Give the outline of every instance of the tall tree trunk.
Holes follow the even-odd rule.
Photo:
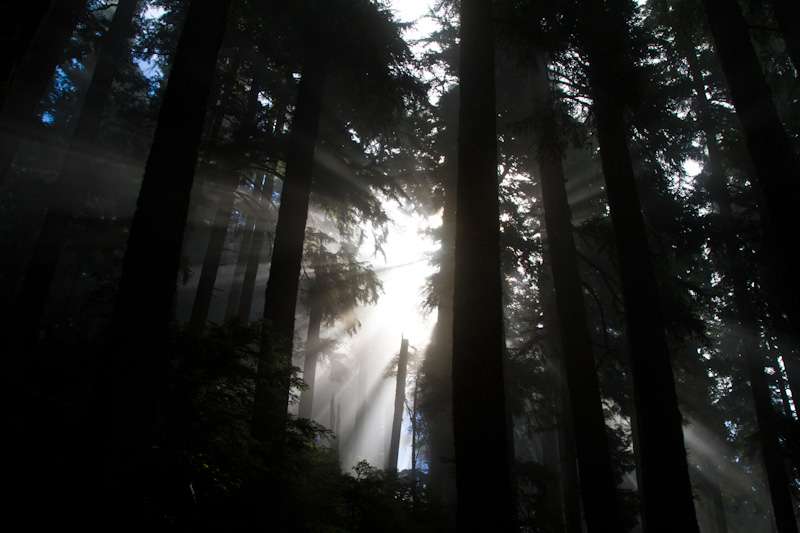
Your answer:
[[[0,188],[7,176],[21,141],[25,137],[32,136],[36,108],[44,96],[65,49],[86,6],[88,0],[57,0],[43,24],[31,48],[27,58],[21,65],[0,112]]]
[[[593,349],[585,307],[569,206],[560,151],[552,146],[539,146],[539,163],[548,245],[550,254],[564,365],[566,386],[569,393],[584,512],[588,530],[592,532],[624,531],[619,507],[610,451]],[[543,110],[551,96],[546,64],[540,61],[537,76],[537,106]],[[540,131],[541,139],[552,138],[555,132]]]
[[[162,380],[167,367],[166,339],[172,316],[172,302],[177,283],[182,239],[212,79],[230,10],[231,0],[192,0],[175,54],[131,227],[108,339],[107,369],[100,383],[101,421],[111,420],[114,425],[110,479],[117,501],[135,515],[146,487],[146,472],[140,467],[152,445],[154,416]]]
[[[205,327],[212,299],[218,271],[233,209],[237,181],[235,175],[220,177],[218,185],[220,197],[207,248],[190,316],[189,325],[197,333],[201,335]]]
[[[759,323],[758,315],[749,296],[747,268],[739,258],[739,244],[734,230],[736,223],[731,197],[727,187],[721,151],[717,143],[716,131],[709,121],[711,106],[706,97],[706,90],[701,69],[695,51],[683,46],[689,66],[699,112],[699,118],[705,135],[709,158],[710,174],[708,187],[711,199],[719,209],[719,233],[723,247],[721,257],[727,258],[725,269],[730,275],[732,281],[734,300],[741,330],[749,336],[741,342],[740,349],[744,359],[755,406],[759,440],[766,471],[775,518],[779,533],[797,533],[797,528],[788,478],[783,462],[783,452],[780,445],[777,418],[771,398],[771,394],[764,368],[764,362],[756,344],[758,339]]]
[[[222,169],[216,170],[216,187],[219,197],[218,207],[211,233],[191,313],[189,325],[197,332],[202,333],[207,320],[225,242],[239,182],[238,177],[238,165],[227,163],[223,157]],[[258,110],[262,106],[258,100],[259,86],[258,80],[254,80],[248,92],[247,104],[242,121],[234,136],[234,146],[245,147],[253,132]],[[223,108],[218,114],[219,125],[211,136],[214,140],[220,136],[219,129],[225,113]],[[235,74],[239,72],[239,61],[237,59],[231,71]],[[232,90],[227,90],[228,100],[233,101]]]
[[[269,208],[274,188],[274,177],[266,174],[259,203],[259,208],[252,238],[250,242],[247,264],[242,287],[242,293],[237,314],[244,322],[249,322],[257,277],[259,268],[261,264],[261,255],[267,228]]]
[[[504,381],[504,336],[500,257],[493,30],[493,10],[491,0],[461,0],[461,21],[459,137],[453,323],[453,411],[457,496],[456,529],[463,531],[510,531],[515,529],[515,501],[510,472],[512,442],[506,423]]]
[[[92,170],[95,166],[92,160],[97,154],[93,152],[101,125],[103,111],[111,90],[113,80],[128,48],[128,35],[138,0],[121,0],[114,15],[109,29],[103,40],[100,55],[69,145],[67,155],[57,179],[51,188],[49,205],[17,302],[14,320],[19,330],[28,334],[35,334],[40,327],[59,257],[67,237],[69,227],[75,215],[86,203],[86,190],[91,191],[97,187],[96,178]]]
[[[570,405],[569,393],[564,379],[562,378],[555,403],[555,418],[557,426],[557,440],[560,471],[559,482],[561,490],[559,506],[563,508],[565,533],[582,533],[581,498],[575,444],[574,427]],[[540,273],[539,288],[545,329],[548,333],[549,344],[548,351],[558,366],[557,375],[566,376],[565,361],[562,344],[554,340],[550,332],[559,331],[557,305],[555,299],[555,290],[553,284],[551,268]],[[549,248],[544,248],[543,253],[544,264],[551,264]],[[549,240],[545,232],[545,243]]]
[[[316,370],[320,346],[320,330],[322,318],[322,313],[320,309],[316,307],[312,307],[310,311],[308,328],[307,332],[306,349],[303,374],[303,378],[308,388],[301,392],[299,406],[299,416],[303,418],[311,419],[313,410],[313,406]]]
[[[454,461],[452,414],[452,387],[453,281],[456,214],[456,186],[457,172],[455,161],[444,163],[441,182],[444,191],[444,201],[441,234],[441,259],[439,267],[438,314],[423,364],[423,400],[426,418],[429,422],[429,462],[428,483],[433,497],[454,517],[456,502],[456,491],[453,467]]]
[[[787,46],[791,59],[796,71],[800,73],[800,4],[795,0],[771,0],[771,4],[775,13],[775,17]]]
[[[770,223],[767,231],[773,234],[784,258],[782,282],[789,287],[781,303],[789,319],[795,340],[800,340],[800,282],[795,274],[800,270],[800,249],[797,245],[797,237],[800,233],[800,220],[797,216],[797,207],[800,203],[800,170],[781,122],[750,38],[747,23],[742,14],[737,0],[703,0],[716,51],[726,78],[736,113],[742,124],[746,143],[759,185],[763,192]]]
[[[270,272],[265,294],[264,315],[265,323],[258,364],[253,412],[251,422],[251,436],[264,443],[270,439],[280,444],[285,434],[286,418],[290,385],[292,351],[295,315],[306,222],[307,218],[314,158],[327,65],[325,56],[321,53],[309,54],[303,66],[286,162],[286,173],[283,185]]]
[[[4,2],[0,10],[0,106],[4,102],[9,89],[23,64],[44,21],[53,6],[54,0],[27,0],[20,2]]]
[[[402,339],[398,362],[394,407],[394,414],[392,422],[392,427],[389,451],[389,455],[386,466],[387,470],[396,470],[397,468],[402,421],[405,403],[405,394],[408,360],[408,339]],[[413,452],[412,454],[412,464],[413,462]]]
[[[588,74],[591,87],[596,131],[618,256],[626,318],[641,456],[641,492],[643,503],[643,525],[646,532],[694,532],[698,530],[682,430],[682,425],[655,275],[627,142],[628,135],[623,118],[624,105],[621,99],[623,72],[631,62],[629,46],[621,35],[622,28],[616,34],[605,5],[599,0],[584,4],[586,21],[581,28],[581,36],[589,63]]]
[[[225,319],[228,320],[237,314],[239,303],[241,299],[244,277],[247,264],[249,250],[253,237],[254,232],[253,215],[246,215],[244,219],[244,231],[241,237],[238,254],[230,290],[229,292],[225,314]]]

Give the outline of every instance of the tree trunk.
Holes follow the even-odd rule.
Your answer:
[[[202,333],[207,320],[222,255],[238,186],[238,165],[223,161],[222,169],[215,172],[217,179],[216,188],[220,197],[216,215],[203,264],[189,323],[196,332]],[[254,80],[248,92],[247,105],[242,121],[234,136],[234,145],[244,148],[252,135],[258,111],[262,104],[258,101],[259,85],[258,80]],[[239,60],[231,69],[235,75],[239,70]],[[220,126],[225,113],[223,108],[218,114]],[[218,129],[211,134],[215,140],[220,134]],[[233,90],[226,92],[231,102]]]
[[[800,270],[800,249],[797,245],[797,237],[800,233],[800,220],[797,216],[797,207],[800,203],[800,170],[781,122],[750,38],[747,24],[736,0],[703,0],[716,51],[726,78],[736,113],[742,123],[745,139],[758,182],[763,192],[770,223],[767,231],[774,235],[784,258],[782,281],[788,288],[781,303],[789,319],[795,340],[800,340],[800,283],[794,274]]]
[[[454,461],[452,414],[452,387],[453,281],[456,214],[456,166],[454,161],[445,164],[442,170],[442,186],[444,190],[444,204],[442,218],[441,254],[438,295],[438,315],[422,367],[424,378],[423,382],[425,415],[429,422],[429,468],[428,479],[431,493],[453,517],[456,505],[456,491],[453,467]]]
[[[154,415],[163,377],[167,366],[166,342],[172,317],[172,302],[177,283],[182,239],[212,78],[230,10],[231,0],[192,0],[176,51],[132,223],[108,339],[107,368],[100,383],[101,420],[114,423],[113,441],[110,445],[113,463],[109,472],[112,496],[135,517],[145,490],[147,473],[141,467],[145,456],[152,447]]]
[[[719,233],[724,250],[719,255],[729,260],[723,267],[730,275],[740,331],[748,335],[741,343],[740,349],[744,359],[755,406],[759,440],[764,461],[774,514],[779,533],[797,533],[797,528],[788,478],[783,462],[783,452],[780,445],[777,418],[771,398],[771,394],[764,368],[764,363],[757,346],[759,323],[758,315],[749,297],[747,268],[738,257],[739,244],[734,230],[736,222],[731,199],[727,186],[721,152],[716,140],[716,132],[709,121],[711,107],[706,97],[706,90],[703,76],[694,51],[684,46],[697,101],[700,121],[705,135],[709,158],[710,174],[708,187],[711,201],[719,208]]]
[[[682,430],[682,425],[655,275],[627,142],[628,135],[623,119],[624,104],[620,99],[621,73],[629,61],[629,46],[621,37],[622,29],[616,34],[603,2],[584,3],[587,24],[582,25],[581,36],[587,55],[597,137],[617,250],[626,316],[636,412],[640,442],[643,515],[644,530],[648,532],[694,532],[698,530]]]
[[[397,470],[397,466],[403,414],[405,403],[405,394],[408,360],[408,339],[402,339],[398,362],[396,386],[394,405],[394,411],[388,460],[386,465],[387,470]]]
[[[97,176],[92,173],[94,166],[92,159],[98,154],[92,153],[100,130],[103,112],[115,76],[128,48],[128,34],[137,4],[137,0],[122,0],[118,6],[108,31],[104,38],[96,67],[70,141],[68,152],[56,182],[52,185],[48,210],[19,294],[14,319],[19,330],[27,334],[36,334],[40,327],[59,257],[67,237],[70,224],[75,215],[86,203],[86,190],[97,189]]]
[[[21,141],[25,137],[32,136],[35,123],[35,113],[40,102],[45,95],[49,84],[81,16],[85,11],[87,0],[57,0],[42,26],[30,50],[28,57],[20,66],[18,73],[10,87],[0,113],[0,188],[7,176]]]
[[[229,292],[225,314],[225,319],[227,320],[237,315],[238,306],[241,299],[244,277],[248,259],[248,253],[253,237],[254,232],[253,215],[246,215],[244,219],[244,231],[241,237],[237,259],[230,290]]]
[[[457,498],[456,526],[459,531],[510,531],[515,529],[515,501],[510,472],[512,442],[506,423],[504,381],[504,337],[499,234],[499,219],[494,72],[493,20],[492,2],[487,0],[461,0],[461,23],[459,137],[453,331],[453,410]]]
[[[258,364],[253,412],[251,423],[251,436],[264,443],[270,439],[281,443],[285,432],[290,382],[294,323],[306,223],[310,194],[314,158],[327,65],[322,53],[308,55],[302,70],[286,163],[286,173],[283,185],[270,272],[265,294],[264,315],[265,323]]]
[[[321,310],[313,306],[310,311],[308,328],[307,332],[306,349],[303,374],[303,378],[308,388],[301,392],[299,406],[299,417],[310,419],[312,418],[316,369],[320,346],[320,330],[322,318]]]
[[[800,4],[795,0],[770,0],[775,14],[775,18],[784,39],[796,72],[800,72]]]
[[[191,313],[189,323],[190,327],[198,334],[202,334],[205,327],[212,299],[218,271],[233,209],[237,181],[234,176],[220,177],[218,187],[220,191],[220,197],[215,218],[211,232]]]
[[[593,349],[585,307],[562,164],[562,154],[551,147],[541,146],[539,150],[539,163],[545,219],[564,363],[566,385],[570,402],[585,520],[590,532],[624,531],[619,507],[610,451]],[[536,80],[537,104],[541,109],[548,104],[550,89],[546,65],[540,61]],[[550,138],[555,132],[540,131],[541,138]]]
[[[54,0],[26,0],[21,2],[5,2],[0,9],[0,54],[0,106],[4,103],[10,87],[26,59],[43,22],[53,6]]]
[[[245,322],[249,322],[258,271],[261,264],[261,255],[267,227],[269,207],[274,189],[274,177],[267,175],[262,189],[256,221],[252,238],[250,242],[247,264],[242,286],[242,292],[237,315]]]

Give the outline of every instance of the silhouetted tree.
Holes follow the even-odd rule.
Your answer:
[[[496,143],[493,26],[492,2],[487,0],[463,0],[461,4],[461,35],[459,86],[460,91],[453,328],[453,416],[456,468],[457,508],[456,523],[459,530],[512,531],[515,523],[515,500],[511,485],[510,462],[512,446],[505,408],[504,379],[504,343],[499,231],[499,212]]]
[[[99,135],[104,107],[108,99],[114,78],[128,49],[128,34],[139,0],[123,0],[119,4],[103,41],[97,64],[70,141],[68,152],[60,173],[52,189],[49,207],[19,294],[14,319],[19,328],[33,334],[40,325],[58,260],[67,237],[69,227],[77,212],[85,203],[85,189],[97,188],[97,177],[93,175],[92,153]]]
[[[4,102],[8,91],[26,58],[36,36],[55,0],[31,0],[24,2],[10,2],[5,4],[0,12],[0,32],[3,36],[3,51],[0,57],[0,107]]]
[[[580,25],[580,39],[589,63],[587,74],[591,85],[592,109],[619,261],[632,372],[639,447],[644,531],[698,531],[683,438],[681,414],[679,410],[664,320],[657,289],[657,283],[627,142],[628,135],[624,119],[624,111],[634,88],[632,49],[625,38],[626,29],[620,23],[625,2],[606,5],[598,0],[582,4],[584,16]]]
[[[131,228],[108,338],[109,362],[98,401],[105,403],[101,411],[114,421],[114,430],[111,435],[116,465],[111,471],[112,483],[120,489],[116,502],[136,509],[144,493],[145,472],[140,471],[142,455],[152,443],[154,412],[167,364],[166,343],[180,263],[181,245],[211,82],[231,6],[231,0],[192,0],[178,45],[164,97]]]
[[[42,26],[33,43],[25,61],[20,65],[13,83],[8,89],[7,95],[0,112],[0,187],[7,176],[17,150],[24,135],[30,134],[33,127],[36,108],[44,96],[51,79],[80,18],[85,10],[88,0],[57,0]],[[8,3],[9,6],[23,3]],[[2,17],[7,21],[11,18]]]

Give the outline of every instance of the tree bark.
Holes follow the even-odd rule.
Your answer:
[[[302,70],[286,163],[286,171],[279,211],[270,274],[265,294],[264,315],[265,322],[258,365],[253,412],[251,422],[251,435],[262,443],[271,439],[277,443],[281,443],[285,432],[290,382],[295,313],[312,176],[313,164],[321,111],[321,104],[327,65],[322,52],[308,56]]]
[[[299,411],[298,415],[302,418],[312,419],[316,369],[320,346],[320,332],[322,317],[322,313],[320,309],[316,308],[312,308],[310,312],[306,343],[306,350],[304,363],[303,378],[308,388],[302,391],[300,396]]]
[[[775,17],[787,46],[795,71],[800,73],[800,4],[795,0],[771,0],[771,4],[775,13]]]
[[[255,284],[261,262],[261,257],[264,240],[267,231],[268,211],[274,188],[274,177],[267,175],[265,181],[259,204],[259,208],[252,238],[250,242],[247,264],[242,287],[242,293],[237,314],[244,322],[249,322],[255,289]],[[269,253],[266,259],[270,258]]]
[[[132,223],[107,342],[109,356],[100,383],[101,421],[114,424],[109,449],[113,455],[109,473],[110,494],[123,509],[135,517],[147,489],[147,473],[143,465],[147,454],[152,450],[156,407],[168,362],[167,342],[180,262],[182,240],[212,78],[230,11],[231,0],[192,0],[176,51]]]
[[[710,104],[707,100],[703,76],[694,51],[687,50],[686,54],[699,111],[698,117],[704,131],[709,157],[710,174],[708,187],[711,199],[719,209],[719,231],[723,248],[721,256],[728,259],[725,269],[730,275],[740,330],[748,336],[740,342],[740,349],[744,359],[755,406],[759,440],[764,461],[774,514],[779,533],[794,533],[798,531],[793,508],[793,503],[779,439],[778,422],[764,368],[764,362],[756,346],[759,328],[758,314],[749,297],[747,269],[739,258],[739,243],[735,236],[735,219],[730,194],[727,187],[722,158],[716,139],[716,133],[709,122]]]
[[[741,122],[747,146],[759,185],[763,192],[770,223],[767,231],[773,234],[782,253],[785,263],[782,267],[782,282],[788,286],[781,303],[788,317],[795,340],[800,340],[800,284],[795,273],[800,271],[800,249],[797,245],[797,236],[800,232],[800,219],[795,215],[800,201],[800,172],[787,135],[782,125],[749,35],[748,26],[736,0],[703,0],[714,43],[730,92],[735,111]]]
[[[220,178],[218,186],[220,190],[220,197],[199,280],[190,316],[189,325],[197,333],[201,335],[205,327],[212,299],[218,271],[233,209],[237,181],[234,176],[225,176]]]
[[[5,101],[0,112],[0,188],[6,179],[21,141],[25,137],[32,136],[35,123],[35,113],[40,102],[44,96],[55,71],[79,20],[86,8],[87,0],[57,0],[42,26],[31,48],[27,58],[20,66],[13,83],[9,88]]]
[[[0,73],[0,106],[4,103],[9,89],[23,64],[44,21],[53,6],[54,0],[27,0],[22,2],[5,2],[0,10]]]
[[[622,30],[617,34],[603,3],[597,0],[584,4],[587,23],[581,25],[581,38],[587,53],[589,77],[597,137],[617,250],[625,309],[641,458],[641,486],[643,527],[646,532],[697,532],[698,528],[683,437],[682,425],[655,275],[627,142],[628,135],[623,118],[624,104],[620,98],[626,65],[630,62],[630,48],[621,35]]]
[[[400,439],[405,401],[405,394],[408,360],[408,339],[402,339],[398,362],[394,408],[388,461],[386,466],[387,470],[396,470],[398,460]],[[413,452],[412,454],[412,464],[413,462]]]
[[[491,0],[461,0],[461,23],[459,137],[454,292],[453,341],[453,411],[457,497],[456,527],[461,531],[510,531],[515,529],[515,501],[510,472],[512,443],[506,423],[504,381],[504,340],[499,231],[499,219],[494,72],[493,13]]]
[[[550,253],[564,364],[566,386],[568,390],[577,455],[581,492],[586,523],[589,532],[608,532],[624,530],[619,507],[610,451],[593,349],[585,307],[562,164],[562,154],[542,145],[539,149],[539,164],[548,245]],[[546,65],[541,61],[536,75],[537,105],[540,109],[546,106],[550,91]],[[538,133],[544,139],[555,133],[544,131]]]
[[[227,320],[237,315],[238,306],[241,299],[245,272],[248,259],[248,254],[253,237],[254,232],[253,215],[246,215],[244,221],[244,231],[241,237],[237,259],[231,286],[228,297],[225,315],[225,319]]]
[[[453,467],[454,461],[452,414],[452,387],[453,281],[456,214],[456,166],[453,160],[442,168],[442,186],[444,190],[444,202],[442,218],[441,258],[439,275],[438,302],[438,316],[423,363],[423,400],[425,407],[425,415],[429,422],[429,486],[434,498],[438,499],[453,519],[456,505],[456,491]]]
[[[67,237],[69,227],[75,215],[86,203],[86,191],[95,189],[97,178],[92,171],[94,165],[91,159],[98,154],[92,153],[101,127],[103,111],[112,87],[113,80],[128,48],[128,34],[137,4],[137,0],[121,0],[114,15],[109,29],[103,40],[101,52],[68,148],[67,155],[56,182],[52,185],[48,210],[18,297],[14,319],[19,330],[27,334],[36,334],[40,326],[58,261]]]

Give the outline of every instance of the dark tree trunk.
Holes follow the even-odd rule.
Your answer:
[[[18,298],[14,320],[19,330],[34,335],[40,327],[59,257],[67,237],[69,227],[75,215],[86,203],[86,191],[96,188],[97,177],[93,175],[93,152],[101,125],[103,111],[111,89],[113,80],[128,48],[128,34],[137,4],[137,0],[122,0],[118,6],[109,29],[103,40],[97,64],[72,136],[67,154],[59,175],[51,190],[49,206]]]
[[[189,324],[192,329],[200,335],[204,330],[213,297],[214,289],[234,204],[236,181],[235,177],[225,176],[219,180],[220,197],[214,222],[212,228],[191,312]]]
[[[223,168],[215,171],[219,201],[218,207],[203,264],[189,323],[196,332],[202,333],[206,323],[213,296],[217,276],[238,186],[238,165],[223,163]],[[234,146],[245,147],[253,131],[260,103],[257,98],[259,91],[259,84],[255,79],[248,92],[247,105],[242,122],[234,137]],[[220,135],[219,129],[225,114],[224,109],[217,114],[219,126],[216,125],[211,135],[212,139],[217,139]],[[238,60],[232,69],[234,74],[239,72]],[[233,90],[226,92],[231,102]]]
[[[321,103],[326,73],[326,59],[320,53],[308,55],[302,70],[286,163],[286,171],[279,210],[271,267],[265,295],[264,314],[265,324],[258,365],[253,413],[251,423],[251,436],[264,443],[270,439],[278,443],[282,442],[285,430],[290,382],[294,324],[306,222],[308,212],[314,155],[321,111]]]
[[[34,120],[37,107],[44,96],[55,71],[79,20],[86,8],[87,0],[57,0],[42,26],[31,48],[27,58],[21,65],[0,112],[0,187],[7,176],[22,138],[33,135]]]
[[[242,293],[237,314],[244,322],[249,322],[258,271],[261,264],[261,254],[267,229],[268,211],[274,188],[274,177],[266,175],[264,185],[259,204],[259,208],[252,238],[250,242],[247,264],[242,286]]]
[[[797,216],[797,207],[800,203],[800,172],[787,136],[784,130],[750,38],[747,24],[736,0],[703,0],[716,51],[726,78],[736,112],[742,124],[746,142],[758,182],[763,192],[770,225],[767,231],[773,234],[784,258],[782,282],[788,286],[781,303],[789,319],[795,340],[800,339],[800,283],[795,275],[800,269],[800,249],[797,245],[797,237],[800,233],[800,220]]]
[[[225,319],[227,320],[237,315],[240,300],[241,300],[244,277],[248,258],[248,254],[253,237],[254,232],[253,215],[246,215],[244,221],[244,231],[241,238],[236,264],[226,306]]]
[[[515,498],[512,488],[510,464],[512,444],[506,422],[504,383],[504,337],[499,234],[499,218],[494,71],[493,13],[491,0],[461,0],[461,21],[459,139],[454,290],[453,342],[453,410],[457,497],[456,525],[459,531],[510,531],[515,529]]]
[[[434,497],[452,514],[456,505],[455,481],[453,468],[454,460],[452,414],[452,385],[453,279],[456,213],[456,170],[454,162],[447,164],[443,170],[444,205],[442,219],[441,261],[439,274],[438,305],[438,316],[423,364],[425,414],[429,422],[429,486]]]
[[[303,378],[308,388],[301,392],[299,406],[299,416],[303,418],[311,419],[313,410],[314,391],[317,362],[320,348],[320,330],[322,318],[321,310],[313,306],[310,311],[308,328],[307,332],[306,349],[303,374]]]
[[[579,271],[562,164],[562,154],[551,147],[541,146],[539,150],[539,163],[545,219],[564,363],[566,385],[569,393],[585,520],[589,532],[608,532],[624,530],[619,508],[601,396]],[[546,105],[550,90],[546,67],[542,61],[537,74],[538,101],[540,106]],[[550,138],[555,132],[541,131],[542,138]]]
[[[27,0],[18,2],[11,1],[4,2],[0,10],[0,106],[4,103],[10,87],[27,57],[35,39],[47,15],[53,6],[54,0]]]
[[[582,533],[581,494],[575,440],[575,435],[572,411],[569,399],[569,392],[566,386],[562,384],[561,390],[559,448],[561,459],[561,472],[563,487],[563,504],[566,533]],[[562,363],[561,374],[566,375],[565,361],[562,356]]]
[[[602,2],[595,0],[584,5],[587,24],[582,25],[581,36],[589,64],[588,74],[591,85],[595,123],[613,228],[616,242],[626,317],[641,458],[641,487],[644,530],[648,532],[694,532],[698,530],[682,430],[682,425],[655,275],[627,142],[628,135],[623,118],[624,105],[620,98],[622,75],[630,61],[629,46],[613,26]]]
[[[140,466],[152,445],[155,408],[167,364],[166,342],[172,317],[172,305],[180,263],[181,245],[211,83],[230,9],[231,0],[192,0],[177,47],[132,223],[108,339],[108,368],[101,382],[102,420],[114,420],[113,449],[115,463],[111,468],[111,491],[126,508],[138,509],[143,495],[146,473]]]
[[[800,73],[800,3],[795,0],[771,0],[771,4],[775,13],[775,17],[787,46],[791,59],[796,71]]]
[[[402,339],[398,362],[396,386],[394,406],[389,454],[386,466],[387,470],[396,470],[399,452],[399,448],[403,414],[405,405],[405,394],[408,360],[408,339]],[[412,451],[412,464],[414,460],[414,455]]]
[[[699,118],[704,130],[709,157],[710,174],[708,187],[711,199],[719,208],[719,234],[724,248],[720,256],[728,259],[723,267],[732,281],[734,300],[740,324],[740,330],[747,334],[740,347],[745,363],[755,406],[759,440],[764,461],[774,514],[779,533],[794,533],[798,531],[793,509],[793,503],[779,439],[777,415],[774,410],[771,394],[764,368],[764,362],[756,345],[759,328],[758,314],[749,298],[747,269],[739,258],[739,244],[734,230],[736,223],[731,197],[727,187],[722,158],[714,129],[709,121],[711,104],[707,101],[703,76],[694,51],[686,50],[699,111]]]

